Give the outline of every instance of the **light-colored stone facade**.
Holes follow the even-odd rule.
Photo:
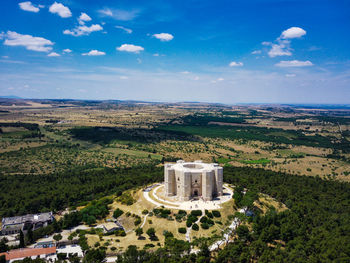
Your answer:
[[[188,162],[184,162],[183,160],[179,160],[176,164],[165,164],[164,168],[165,188],[165,196],[176,196],[179,201],[186,201],[197,198],[206,201],[213,200],[214,197],[223,195],[223,168],[214,163],[203,163],[202,161]]]

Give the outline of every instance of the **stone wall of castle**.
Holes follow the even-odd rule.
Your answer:
[[[199,161],[191,162],[185,162],[180,160],[175,164],[165,164],[164,169],[165,192],[166,196],[176,196],[179,201],[186,201],[197,198],[207,201],[212,200],[214,197],[223,195],[223,168],[217,164],[213,163],[210,164]]]

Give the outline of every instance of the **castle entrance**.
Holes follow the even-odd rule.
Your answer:
[[[200,192],[198,188],[192,188],[192,199],[194,200],[198,200],[199,198]]]

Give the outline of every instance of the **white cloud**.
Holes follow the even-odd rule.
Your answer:
[[[241,62],[237,62],[233,61],[231,62],[230,62],[229,66],[232,67],[236,67],[243,66],[243,63]]]
[[[307,61],[292,60],[290,61],[280,61],[279,63],[275,64],[276,66],[281,67],[299,67],[312,66],[313,64],[312,62],[307,60]]]
[[[211,83],[215,83],[219,82],[224,81],[224,78],[217,78],[216,80],[212,80]]]
[[[107,16],[113,16],[113,15],[112,11],[108,8],[104,8],[106,9],[99,10],[99,14],[100,13]]]
[[[82,12],[78,19],[79,23],[79,24],[84,25],[86,21],[87,22],[92,20],[91,17],[86,14],[87,13]]]
[[[119,77],[121,80],[125,80],[129,78],[126,76],[121,76]]]
[[[106,54],[107,53],[100,51],[96,50],[92,50],[87,53],[84,53],[81,55],[86,56],[101,56]]]
[[[115,28],[120,29],[126,32],[126,33],[131,34],[133,32],[132,29],[126,28],[122,26],[115,26]]]
[[[46,56],[51,57],[58,57],[61,55],[55,52],[52,52],[50,53]]]
[[[200,79],[198,76],[195,76],[193,80],[197,80],[196,81]]]
[[[41,37],[34,37],[30,35],[23,35],[12,31],[8,31],[4,36],[6,38],[4,42],[4,45],[11,46],[23,46],[28,50],[43,52],[48,52],[52,50],[52,45],[54,45],[54,43],[49,40],[46,39]]]
[[[297,75],[295,74],[285,74],[285,77],[291,78],[289,77],[295,77]]]
[[[19,6],[22,10],[31,12],[35,12],[35,13],[39,12],[40,9],[32,4],[30,1],[27,1],[19,3]]]
[[[15,60],[1,59],[0,58],[0,63],[4,63],[17,64],[26,64],[26,62]],[[5,57],[7,56],[2,56]]]
[[[152,56],[159,57],[159,53],[154,53],[156,54],[152,54],[154,55]]]
[[[66,53],[71,53],[73,51],[70,49],[64,49],[63,52]]]
[[[292,27],[282,32],[281,37],[282,39],[286,39],[299,38],[305,35],[306,35],[306,31],[303,29],[299,27]]]
[[[63,31],[63,35],[64,34],[75,36],[89,35],[92,32],[99,31],[103,30],[102,26],[101,26],[98,24],[94,24],[90,26],[82,25],[77,27],[71,30],[70,30],[67,29]]]
[[[49,11],[50,12],[54,14],[56,14],[63,18],[67,18],[72,16],[72,14],[69,8],[60,3],[55,2],[50,6]]]
[[[137,58],[138,65],[139,64],[143,63],[141,62],[143,61],[139,58]]]
[[[138,16],[139,12],[139,10],[130,10],[114,9],[112,10],[108,8],[104,8],[106,9],[99,10],[99,13],[105,16],[108,16],[112,17],[117,20],[124,21],[128,21],[132,20]]]
[[[139,52],[144,50],[144,48],[143,47],[131,44],[125,44],[121,45],[122,46],[116,48],[117,50],[122,51],[135,53],[139,53]]]
[[[261,50],[255,50],[250,53],[252,54],[261,54]]]
[[[294,50],[290,47],[291,41],[288,39],[298,38],[306,34],[306,31],[299,27],[292,27],[284,31],[280,34],[282,35],[276,39],[274,43],[270,42],[262,42],[262,45],[268,46],[272,46],[268,53],[269,57],[284,56],[291,56],[292,54],[292,50]]]
[[[281,42],[280,40],[278,44],[272,44],[271,50],[268,53],[268,54],[270,57],[283,56],[290,56],[292,55],[290,45],[290,41],[286,40],[282,40]]]
[[[162,41],[170,41],[175,37],[171,34],[167,33],[160,33],[158,34],[153,34],[153,38],[154,37]]]
[[[190,74],[190,72],[188,71],[183,71],[179,73],[183,74]]]

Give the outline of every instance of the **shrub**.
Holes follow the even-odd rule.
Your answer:
[[[114,218],[118,218],[119,217],[124,213],[121,209],[118,208],[114,211],[113,216]]]
[[[181,222],[183,217],[182,215],[177,214],[175,217],[175,219],[179,222]]]
[[[135,227],[136,226],[140,224],[141,222],[141,218],[136,218],[134,222]]]
[[[200,219],[201,224],[202,223],[207,223],[208,219],[209,221],[208,217],[204,216]]]
[[[135,232],[137,236],[141,236],[143,233],[142,227],[141,229],[140,227],[136,229]]]
[[[147,233],[148,237],[149,235],[150,240],[154,241],[158,241],[158,238],[155,233],[155,229],[153,228],[149,228],[146,233]]]
[[[212,211],[213,216],[218,218],[222,216],[221,215],[220,211],[217,210],[213,210],[215,211]]]
[[[178,227],[178,232],[182,234],[185,234],[187,232],[186,228],[182,227],[180,227],[179,229]]]
[[[137,201],[132,197],[130,193],[126,192],[124,192],[121,196],[117,197],[117,200],[123,204],[130,206],[131,205]]]
[[[209,225],[206,223],[201,223],[202,230],[203,229],[209,229]]]
[[[142,214],[146,215],[147,214],[150,212],[146,209],[145,208],[142,212]]]
[[[189,227],[193,226],[192,225],[192,221],[191,220],[187,220],[186,222],[186,226]]]
[[[210,226],[209,227],[213,226],[215,224],[214,221],[208,218],[206,223]]]
[[[169,231],[165,230],[164,229],[163,234],[165,238],[171,238],[175,236]]]
[[[192,229],[196,231],[200,230],[199,229],[199,226],[195,223],[192,225]]]
[[[126,236],[126,234],[124,230],[119,229],[119,231],[118,229],[115,233],[116,236]]]
[[[144,247],[144,249],[148,249],[149,248],[155,247],[155,245],[151,243],[147,244],[145,244]]]
[[[206,214],[208,218],[213,218],[214,217],[212,212],[209,212]]]
[[[198,217],[197,216],[189,215],[187,219],[187,221],[190,221],[192,223],[196,222],[198,219]]]
[[[198,216],[202,216],[202,211],[200,210],[192,210],[191,213],[191,215],[198,217]]]

